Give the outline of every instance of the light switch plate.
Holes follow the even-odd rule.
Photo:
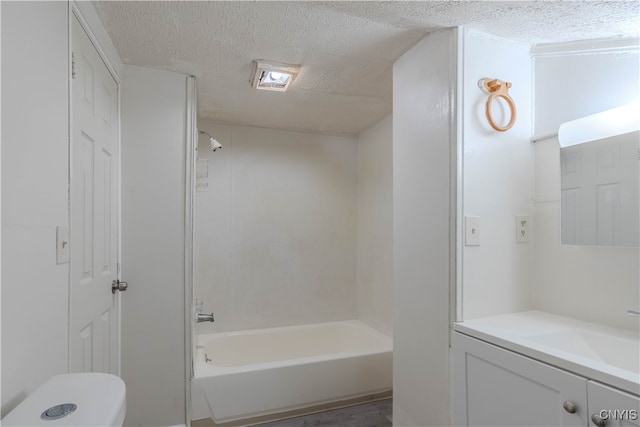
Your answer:
[[[480,218],[477,216],[465,216],[465,246],[480,246],[480,226],[479,222]]]
[[[56,260],[57,264],[62,264],[70,262],[69,236],[69,231],[68,227],[58,226],[56,230]]]

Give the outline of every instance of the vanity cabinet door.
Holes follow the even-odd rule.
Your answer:
[[[517,354],[513,352],[456,332],[452,339],[452,353],[453,425],[460,426],[587,426],[587,380],[583,378]]]
[[[596,427],[623,427],[640,426],[640,398],[636,396],[620,391],[594,381],[589,381],[588,390],[589,426]]]

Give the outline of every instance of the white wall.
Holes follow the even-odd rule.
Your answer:
[[[127,415],[124,425],[162,426],[184,424],[186,419],[185,396],[185,202],[186,190],[185,177],[186,133],[188,124],[187,109],[187,76],[159,70],[127,66],[124,70],[121,89],[122,129],[122,276],[129,284],[128,290],[122,294],[122,377],[127,386]]]
[[[395,308],[394,321],[394,403],[393,414],[395,426],[449,426],[449,302],[453,241],[453,214],[450,207],[451,198],[455,193],[450,187],[455,171],[456,124],[454,106],[457,78],[457,29],[433,32],[408,51],[393,64],[393,267]]]
[[[560,244],[560,158],[558,141],[556,137],[535,142],[536,194],[535,214],[536,218],[532,289],[533,305],[537,309],[588,321],[603,323],[611,326],[639,330],[639,319],[624,314],[627,309],[638,309],[640,302],[639,252],[637,248],[582,247]],[[540,46],[534,49],[535,97],[535,135],[556,134],[561,123],[631,102],[640,96],[638,41],[611,40],[605,41]]]
[[[537,136],[555,134],[562,123],[632,102],[640,97],[640,91],[638,83],[638,39],[599,40],[557,44],[539,45],[532,50],[535,80],[534,85],[535,102],[534,129],[533,134]]]
[[[467,320],[474,318],[530,309],[531,253],[532,239],[527,243],[516,243],[516,215],[530,215],[532,229],[534,225],[532,200],[534,189],[533,147],[530,142],[531,130],[531,62],[528,46],[465,28],[463,43],[463,105],[463,211],[465,216],[479,216],[480,228],[480,246],[463,246],[462,265],[463,291],[462,295],[463,317]],[[497,132],[490,127],[485,116],[485,104],[488,96],[478,88],[478,80],[485,77],[494,78],[513,83],[509,93],[517,108],[517,119],[513,127],[505,132]],[[494,108],[497,119],[501,110]]]
[[[208,139],[201,135],[198,153],[199,159],[208,161],[208,178],[199,180],[208,184],[207,191],[196,192],[196,264],[195,297],[204,301],[204,311],[215,313],[216,323],[198,325],[201,331],[219,331],[270,327],[356,318],[357,312],[356,302],[357,186],[357,138],[324,135],[240,126],[229,126],[200,123],[199,129],[208,132],[224,146],[214,153],[208,147]]]
[[[358,272],[357,286],[358,318],[390,336],[393,332],[393,149],[392,116],[390,115],[359,135],[358,140]]]
[[[69,264],[56,265],[56,226],[69,226],[68,195],[68,6],[66,2],[2,2],[2,211],[2,417],[51,376],[67,372],[68,329],[67,325]]]

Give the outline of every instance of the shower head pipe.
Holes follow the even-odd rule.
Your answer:
[[[222,146],[219,142],[206,132],[204,131],[199,130],[199,134],[205,135],[209,138],[210,146],[212,150],[214,152],[222,148]]]

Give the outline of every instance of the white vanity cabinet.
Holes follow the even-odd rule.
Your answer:
[[[640,401],[637,397],[606,386],[492,344],[455,332],[452,337],[452,369],[453,425],[460,426],[599,426],[590,419],[593,414],[599,415],[601,409],[612,410],[637,409]],[[616,420],[611,417],[605,421],[605,426],[637,426],[638,422],[630,413],[626,420]]]
[[[459,333],[453,333],[453,425],[461,426],[587,426],[587,385],[585,379],[515,353]]]

